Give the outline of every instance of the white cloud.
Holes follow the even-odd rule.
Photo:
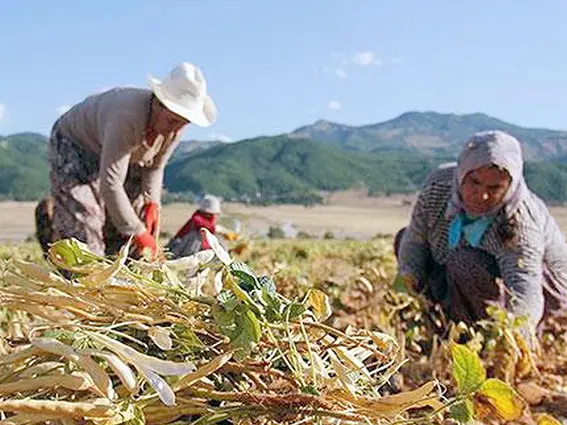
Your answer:
[[[375,52],[369,50],[357,52],[348,56],[340,52],[333,52],[330,54],[333,64],[323,67],[323,73],[331,73],[340,78],[346,78],[348,74],[355,66],[365,67],[370,66],[381,67],[387,64],[385,63],[385,62],[377,58]],[[400,62],[400,58],[394,58],[387,61],[388,64],[395,64]]]
[[[57,108],[56,107],[56,112],[60,115],[62,115],[68,111],[71,107],[70,105],[64,105]]]
[[[225,134],[219,133],[211,133],[209,136],[211,140],[220,141],[220,142],[229,143],[233,141],[233,139],[229,136]]]
[[[381,64],[381,61],[375,59],[375,53],[371,51],[363,51],[355,54],[352,60],[355,64],[360,66],[377,65]]]
[[[347,74],[344,68],[333,68],[328,66],[324,66],[323,68],[323,72],[326,73],[332,73],[336,75],[337,77],[342,78],[346,78]]]
[[[331,100],[328,105],[329,109],[333,110],[337,110],[341,109],[342,106],[340,102],[336,100]]]
[[[1,103],[0,104],[0,121],[2,121],[2,120],[6,114],[7,109],[5,105]]]

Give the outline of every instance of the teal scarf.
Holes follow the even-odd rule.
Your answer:
[[[478,247],[485,232],[492,223],[495,217],[480,217],[476,219],[470,219],[464,213],[460,213],[455,215],[450,224],[449,231],[449,245],[450,249],[454,249],[458,246],[461,239],[464,235],[466,241],[473,247]]]

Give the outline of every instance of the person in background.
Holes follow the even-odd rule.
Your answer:
[[[160,202],[164,169],[178,143],[181,130],[190,123],[206,128],[215,122],[218,111],[208,93],[205,77],[199,68],[189,63],[182,63],[174,68],[162,82],[154,78],[149,79],[150,89],[118,87],[86,98],[60,117],[54,125],[49,142],[49,154],[52,212],[49,232],[38,228],[50,220],[36,219],[37,233],[42,235],[42,247],[46,250],[50,242],[67,238],[75,238],[87,244],[94,253],[101,255],[114,255],[131,236],[136,256],[149,249],[154,256],[157,249],[156,238],[159,230]],[[46,208],[38,207],[39,212],[47,212]]]
[[[221,213],[221,203],[220,199],[212,195],[205,195],[201,201],[198,208],[174,236],[166,247],[166,251],[170,253],[175,257],[180,257],[192,255],[200,250],[210,249],[208,241],[202,237],[201,229],[204,228],[213,234],[221,233],[227,240],[236,240],[239,235],[217,224],[218,218]]]
[[[527,188],[523,175],[523,161],[520,143],[512,136],[501,131],[488,131],[475,134],[463,146],[456,166],[440,167],[429,176],[415,204],[409,226],[401,230],[396,237],[395,249],[399,267],[398,280],[403,282],[408,290],[422,293],[434,302],[440,303],[451,320],[470,323],[486,317],[486,305],[495,304],[505,308],[516,316],[524,316],[529,320],[522,330],[532,336],[544,317],[560,311],[567,305],[567,247],[564,237],[543,201]]]

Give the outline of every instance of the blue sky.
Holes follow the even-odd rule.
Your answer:
[[[0,135],[27,130],[47,133],[60,110],[99,90],[118,85],[145,86],[148,73],[161,78],[177,63],[189,60],[202,68],[219,111],[219,119],[211,129],[187,128],[185,138],[223,138],[235,140],[258,135],[282,133],[321,118],[353,125],[383,121],[410,110],[428,110],[459,113],[484,112],[520,125],[567,129],[567,0],[420,1],[388,0],[109,0],[90,1],[64,0],[20,0],[0,2]]]

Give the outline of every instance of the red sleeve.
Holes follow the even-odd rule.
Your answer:
[[[217,233],[216,232],[216,216],[206,216],[197,211],[192,216],[176,234],[174,238],[182,237],[192,230],[197,230],[202,228],[206,228],[208,230],[213,234]],[[210,249],[208,242],[202,237],[202,249]]]
[[[194,221],[195,227],[199,229],[204,228],[208,229],[214,235],[216,231],[215,222],[216,224],[216,216],[205,216],[198,213],[194,215]],[[203,234],[201,232],[202,242],[202,249],[209,249],[211,248],[207,240],[205,239]]]
[[[215,235],[216,232],[215,224],[216,220],[215,217],[209,217],[199,214],[195,214],[193,217],[193,221],[195,228],[199,229],[204,228],[205,228]]]
[[[185,235],[194,228],[193,223],[194,218],[195,214],[193,214],[193,215],[183,226],[179,231],[175,234],[174,239],[179,237],[183,237]]]

